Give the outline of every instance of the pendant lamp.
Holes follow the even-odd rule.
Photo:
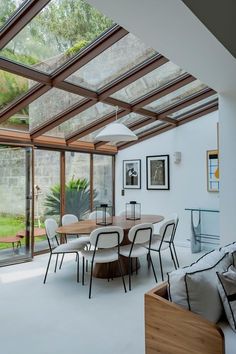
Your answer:
[[[97,134],[96,139],[96,140],[101,141],[113,142],[128,141],[133,141],[138,139],[138,137],[127,127],[123,124],[117,121],[117,117],[118,107],[116,107],[116,121],[108,125]]]

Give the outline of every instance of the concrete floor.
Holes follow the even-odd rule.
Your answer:
[[[70,255],[66,257],[62,269],[54,275],[52,266],[45,286],[42,282],[48,258],[48,255],[36,256],[33,262],[1,268],[0,273],[1,288],[0,293],[0,315],[1,319],[0,340],[0,354],[7,354],[144,354],[144,293],[155,286],[152,271],[147,269],[146,259],[141,259],[141,268],[138,274],[132,277],[132,291],[125,294],[120,278],[110,281],[94,278],[92,299],[88,300],[88,277],[86,277],[86,286],[82,287],[81,283],[76,283],[76,263]],[[200,256],[200,253],[192,255],[190,249],[177,247],[177,252],[179,256],[181,266],[187,265]],[[164,271],[170,271],[174,268],[167,251],[163,255]],[[153,256],[159,281],[161,280],[157,255]],[[126,276],[126,284],[128,280]]]

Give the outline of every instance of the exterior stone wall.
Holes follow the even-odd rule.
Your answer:
[[[25,210],[25,150],[20,148],[5,148],[0,150],[0,214],[25,215]],[[35,217],[43,218],[45,211],[45,197],[50,192],[50,188],[56,184],[60,184],[60,153],[56,151],[52,151],[35,149],[35,177],[34,186],[40,188],[35,188]],[[102,156],[96,155],[94,159],[94,187],[98,193],[97,198],[100,202],[106,202],[111,203],[112,199],[112,171],[111,164],[112,158],[108,156]],[[90,161],[89,154],[66,152],[66,182],[73,178],[85,178],[89,179],[90,169],[89,165]]]

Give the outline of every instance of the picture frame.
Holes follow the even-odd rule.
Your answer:
[[[219,154],[218,150],[209,150],[206,152],[207,168],[207,188],[208,192],[219,192]]]
[[[141,160],[139,159],[134,159],[132,160],[123,160],[123,188],[126,189],[141,189]]]
[[[153,156],[147,156],[146,159],[146,170],[147,186],[147,190],[169,190],[170,188],[169,173],[169,155],[157,155]]]

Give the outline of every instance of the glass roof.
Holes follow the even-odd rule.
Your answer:
[[[1,70],[0,71],[0,110],[4,109],[6,106],[16,99],[23,95],[31,88],[37,83],[35,82],[27,79],[21,76],[17,75]],[[21,113],[28,114],[28,107],[24,107],[26,108],[23,108]]]
[[[213,90],[208,92],[212,95],[205,99],[201,99],[201,94],[197,103],[191,104],[191,99],[195,93],[202,93],[206,86],[197,79],[186,85],[175,90],[174,82],[187,73],[172,62],[167,62],[151,72],[151,65],[148,73],[135,81],[134,69],[140,69],[144,63],[147,66],[158,53],[132,34],[115,25],[119,33],[113,31],[109,39],[110,47],[103,51],[99,51],[99,38],[103,32],[109,30],[113,24],[112,20],[106,17],[84,0],[51,0],[22,30],[17,33],[17,27],[3,38],[4,43],[8,43],[0,53],[3,58],[7,58],[19,64],[14,66],[10,61],[1,60],[1,67],[9,71],[0,70],[0,113],[3,121],[6,108],[8,105],[6,118],[12,114],[10,118],[0,124],[0,128],[19,131],[32,132],[43,124],[45,135],[65,138],[91,124],[94,130],[100,119],[116,112],[114,106],[118,104],[119,112],[127,109],[130,113],[117,120],[127,125],[142,122],[141,127],[134,132],[139,135],[170,123],[157,120],[142,127],[143,120],[152,121],[147,117],[151,117],[166,111],[184,100],[189,99],[188,106],[178,111],[178,106],[174,107],[176,111],[168,116],[177,120],[201,110],[202,114],[217,97]],[[74,73],[65,70],[65,75],[53,77],[52,73],[55,69],[68,64],[73,56],[73,63],[81,59],[75,55],[82,49],[90,45],[95,40],[97,45],[89,48],[92,59]],[[29,1],[19,0],[0,0],[0,27],[14,20],[14,14]],[[148,104],[144,107],[140,104],[135,107],[136,102],[141,102],[146,96],[167,86],[170,93]],[[110,97],[98,96],[102,91],[111,86],[115,86],[119,79],[124,79],[128,75],[130,84],[114,93]],[[81,112],[51,130],[50,122],[59,115],[63,120],[63,115],[81,105]],[[27,93],[30,101],[29,105],[22,108],[15,114],[16,109],[14,105],[22,95]],[[92,133],[83,137],[78,141],[85,141],[96,142],[95,137],[101,129],[97,129]],[[38,90],[35,96],[29,94],[32,87],[38,84],[38,79],[46,86]],[[27,22],[27,16],[31,16],[34,10],[30,9],[19,21],[23,25]],[[82,110],[84,101],[91,98],[91,94],[94,100],[89,108]],[[62,82],[67,73],[71,73],[66,82]],[[89,93],[79,87],[95,91]],[[39,95],[48,89],[50,90],[35,99]],[[31,79],[22,78],[22,74]],[[23,65],[34,69],[24,68]],[[77,94],[82,92],[83,97]],[[36,70],[44,72],[40,74]]]
[[[89,44],[106,30],[111,27],[112,21],[104,16],[94,8],[83,0],[51,0],[36,17],[27,24],[6,46],[1,52],[2,56],[23,64],[29,65],[41,71],[50,73],[68,60],[72,56],[78,52],[82,48]]]
[[[184,74],[184,70],[183,70],[176,65],[171,62],[167,62],[167,63],[152,71],[146,75],[139,79],[135,81],[129,85],[113,94],[111,97],[118,99],[122,101],[130,103],[135,100],[147,94],[153,90],[161,87],[167,84],[173,80]]]
[[[74,73],[65,80],[75,84],[96,91],[114,80],[121,75],[143,62],[157,53],[157,52],[147,46],[136,37],[129,33],[102,53],[96,57],[76,72]]]
[[[161,126],[167,123],[161,121],[157,120],[157,121],[151,123],[146,125],[147,126],[145,126],[134,131],[135,134],[139,135],[149,131],[150,130]]]
[[[5,24],[9,19],[11,17],[17,12],[18,12],[22,5],[27,3],[30,0],[10,0],[12,1],[6,0],[1,0],[0,5],[0,28],[5,25]]]
[[[10,117],[9,119],[2,123],[0,123],[0,129],[4,129],[25,132],[29,132],[29,117],[28,112],[24,112],[20,111]]]
[[[212,102],[217,99],[218,95],[216,94],[197,102],[182,109],[169,115],[168,116],[168,117],[176,119],[182,118],[186,115],[192,112],[192,111],[196,111],[206,104]]]
[[[57,127],[51,130],[44,135],[47,135],[59,137],[64,137],[69,134],[75,132],[75,131],[84,127],[88,124],[110,113],[114,112],[114,107],[100,102],[80,113],[74,117],[67,121],[61,124]]]
[[[135,113],[131,113],[121,118],[117,119],[117,123],[118,122],[125,124],[126,126],[129,124],[141,121],[144,119],[144,116]],[[80,141],[84,141],[93,143],[97,142],[96,139],[97,134],[104,128],[102,128],[97,130],[92,133],[85,136],[78,140]]]
[[[50,120],[51,118],[60,113],[72,105],[84,100],[84,97],[61,90],[56,88],[53,88],[38,98],[32,103],[29,106],[30,126],[30,130],[34,129],[46,121]]]
[[[145,106],[144,108],[148,109],[157,113],[159,113],[163,110],[167,108],[167,107],[179,102],[182,100],[203,89],[207,87],[206,86],[198,80],[196,80],[192,82],[161,98]]]

